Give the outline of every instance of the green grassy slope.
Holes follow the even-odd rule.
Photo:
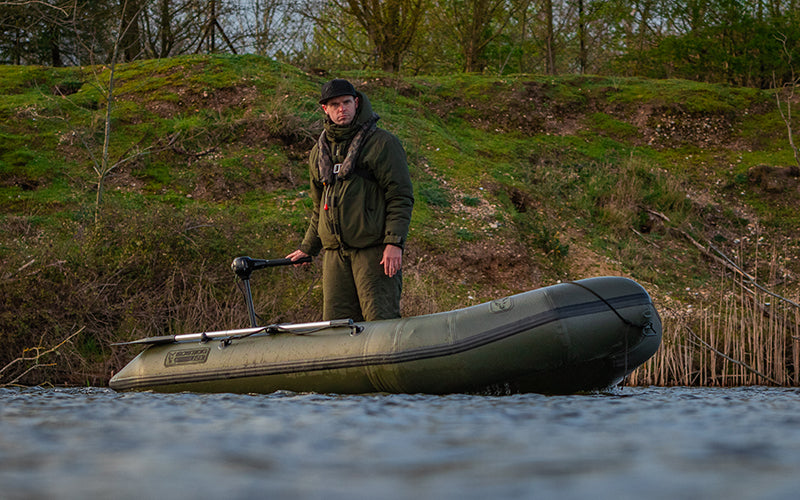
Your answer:
[[[398,78],[388,74],[343,74],[370,97],[383,126],[399,136],[407,149],[417,198],[406,257],[403,311],[406,316],[445,310],[564,280],[607,274],[633,276],[670,308],[715,300],[726,268],[712,255],[724,254],[783,296],[798,296],[797,173],[783,123],[771,92],[679,81],[566,76],[559,78],[525,75],[503,78],[473,76]],[[120,163],[103,180],[103,198],[95,202],[99,177],[92,165],[101,160],[108,68],[0,67],[0,367],[20,355],[26,347],[51,345],[80,330],[60,352],[56,367],[38,369],[36,376],[59,382],[101,384],[130,357],[130,350],[108,348],[112,340],[246,325],[246,310],[229,265],[234,256],[281,257],[293,250],[305,231],[310,204],[307,194],[307,153],[321,128],[316,96],[325,79],[255,56],[192,56],[117,66],[111,126],[110,164]],[[265,270],[253,276],[254,298],[264,322],[317,319],[320,310],[319,269],[313,267]]]

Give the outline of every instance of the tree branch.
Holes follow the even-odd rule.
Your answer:
[[[25,349],[22,355],[5,365],[0,371],[0,377],[6,372],[10,370],[15,366],[23,363],[27,361],[33,361],[34,364],[17,375],[11,381],[4,383],[0,383],[0,388],[17,384],[23,377],[35,369],[48,366],[53,366],[53,363],[47,364],[42,364],[38,361],[45,356],[56,351],[66,343],[83,331],[86,327],[82,327],[71,334],[56,345],[46,349],[41,346],[34,347]],[[28,355],[31,351],[35,354]]]

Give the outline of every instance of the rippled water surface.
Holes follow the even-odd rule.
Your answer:
[[[499,397],[396,395],[333,396],[313,394],[231,395],[119,393],[106,389],[0,389],[0,498],[112,498],[121,499],[166,498],[418,499],[427,498],[487,499],[500,498],[616,499],[625,498],[670,499],[713,498],[796,499],[800,492],[800,390],[756,387],[727,389],[662,388],[623,388],[615,393],[550,397],[532,394]]]

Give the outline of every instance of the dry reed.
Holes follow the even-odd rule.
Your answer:
[[[720,293],[716,300],[701,303],[699,308],[685,307],[681,310],[667,307],[659,307],[664,325],[662,346],[654,357],[633,373],[626,381],[626,385],[689,386],[720,386],[761,385],[796,386],[800,381],[800,309],[797,297],[789,298],[782,297],[757,284],[753,277],[742,272],[726,276],[720,286]],[[769,272],[766,281],[773,283],[780,281],[776,278],[777,260],[774,256],[768,264]]]

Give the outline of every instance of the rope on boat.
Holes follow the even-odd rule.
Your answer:
[[[587,291],[596,297],[602,302],[626,325],[635,328],[642,328],[642,335],[650,335],[654,333],[652,321],[648,320],[643,324],[639,325],[634,323],[621,315],[619,311],[602,296],[590,288],[578,282],[571,281],[566,284],[571,284],[579,287]],[[624,349],[624,372],[628,372],[628,358],[629,340],[628,335],[624,335],[625,348]]]
[[[602,296],[590,288],[578,282],[571,281],[566,283],[580,287],[589,292],[596,297],[608,307],[625,325],[637,328],[642,328],[645,335],[648,335],[648,330],[652,330],[652,321],[648,320],[643,324],[636,324],[622,316],[620,312]]]

